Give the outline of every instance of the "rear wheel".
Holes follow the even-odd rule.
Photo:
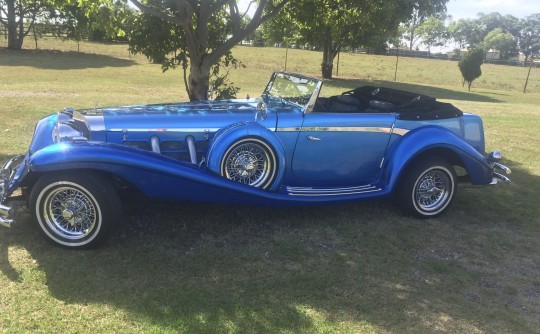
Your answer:
[[[107,179],[99,174],[92,172],[82,171],[78,173],[73,172],[45,175],[34,185],[30,197],[30,209],[35,220],[46,238],[58,245],[69,248],[88,248],[96,246],[108,238],[114,227],[121,218],[121,209],[120,200],[116,191]]]
[[[447,209],[454,197],[456,190],[456,174],[452,166],[443,159],[436,157],[430,157],[424,160],[416,162],[407,170],[400,183],[397,194],[399,204],[404,212],[418,217],[425,218],[434,217],[440,215]]]

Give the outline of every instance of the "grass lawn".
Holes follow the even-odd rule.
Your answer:
[[[51,333],[360,333],[445,332],[474,333],[540,333],[540,79],[540,69],[532,69],[527,95],[521,92],[529,68],[482,65],[483,76],[474,82],[471,93],[462,87],[457,62],[408,58],[399,58],[398,82],[394,82],[395,57],[341,54],[339,77],[326,83],[322,95],[329,95],[365,84],[387,86],[430,94],[484,118],[487,150],[500,149],[512,171],[512,185],[459,190],[453,206],[442,218],[419,220],[403,217],[389,200],[323,207],[284,209],[187,203],[125,203],[126,225],[105,247],[91,251],[68,251],[50,245],[36,232],[23,205],[17,207],[19,225],[11,229],[0,229],[0,333]],[[144,57],[129,55],[124,45],[82,43],[78,54],[75,42],[39,40],[40,50],[6,51],[4,39],[0,38],[0,160],[27,150],[36,120],[65,107],[88,107],[124,104],[187,101],[180,71],[162,72],[160,66],[148,63]],[[259,95],[273,70],[284,68],[284,49],[237,47],[233,52],[247,67],[232,72],[232,79],[241,89],[239,97]],[[287,70],[318,76],[321,53],[289,49]]]

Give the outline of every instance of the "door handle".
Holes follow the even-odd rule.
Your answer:
[[[317,137],[312,136],[308,136],[306,137],[308,140],[315,141],[319,141],[322,139]]]

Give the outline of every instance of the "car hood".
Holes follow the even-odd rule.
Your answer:
[[[242,100],[207,101],[167,104],[142,105],[100,108],[79,111],[88,121],[92,131],[155,130],[177,129],[181,128],[190,129],[218,129],[235,122],[255,120],[257,109],[257,99],[244,99]],[[275,127],[275,115],[268,118],[267,126]]]

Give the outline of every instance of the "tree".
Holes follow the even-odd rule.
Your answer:
[[[422,40],[422,44],[427,45],[429,53],[431,51],[431,47],[436,46],[443,46],[448,39],[448,34],[447,29],[442,20],[435,17],[430,17],[421,24],[417,29],[418,33]]]
[[[56,17],[57,33],[59,38],[74,40],[78,42],[85,39],[92,40],[125,40],[126,23],[131,16],[135,15],[135,10],[128,7],[125,1],[117,0],[110,2],[102,2],[103,6],[92,7],[93,2],[85,1],[81,1],[74,3],[64,0],[60,0],[67,2],[58,4],[57,9],[53,12]]]
[[[161,32],[169,37],[178,41],[169,40],[170,44],[180,43],[177,55],[184,59],[187,63],[181,63],[189,67],[189,77],[186,81],[186,87],[190,100],[207,100],[208,92],[211,68],[219,70],[220,59],[226,63],[231,60],[231,49],[257,29],[259,25],[274,17],[290,0],[260,0],[253,16],[248,24],[243,24],[244,15],[240,13],[236,0],[221,0],[217,1],[205,0],[129,0],[144,13],[154,18],[151,23],[169,30]],[[162,59],[165,59],[167,54],[163,52]],[[139,50],[149,50],[143,47]],[[164,51],[171,50],[164,47]],[[152,57],[157,53],[152,52]]]
[[[519,19],[511,15],[506,15],[504,16],[497,12],[493,12],[486,14],[482,13],[478,13],[478,18],[477,20],[479,24],[483,29],[483,37],[487,36],[487,34],[495,29],[499,28],[506,32],[510,33],[514,36],[518,36],[520,28],[519,22],[520,23]]]
[[[283,11],[273,19],[266,23],[261,26],[262,33],[266,41],[271,44],[279,44],[283,46],[288,47],[292,44],[301,42],[302,37],[299,32],[299,28],[297,24],[292,19],[290,11]]]
[[[495,29],[501,29],[503,33],[510,33],[515,39],[519,39],[521,27],[521,21],[517,18],[511,15],[504,15],[504,16],[497,12],[493,12],[488,14],[478,13],[478,19],[462,19],[449,23],[448,30],[450,35],[459,45],[460,49],[465,47],[472,48],[481,45],[488,34]]]
[[[398,35],[399,24],[408,20],[416,8],[421,14],[435,6],[445,9],[446,0],[422,0],[418,1],[410,0],[368,0],[364,1],[352,0],[299,0],[290,3],[288,14],[297,27],[304,43],[323,48],[323,55],[321,70],[323,78],[332,78],[333,66],[334,59],[342,48],[347,46],[354,47],[372,45],[382,40],[387,40],[391,37]]]
[[[531,61],[534,54],[540,52],[540,13],[532,14],[521,21],[521,29],[519,35],[518,41],[519,49],[526,57],[525,61]]]
[[[465,54],[461,59],[458,64],[461,73],[463,78],[463,83],[467,82],[469,91],[474,80],[481,76],[482,72],[481,67],[484,57],[484,50],[478,47],[472,49]]]
[[[414,44],[419,41],[421,36],[417,31],[417,28],[429,18],[434,17],[438,18],[442,20],[446,19],[444,3],[438,2],[433,2],[431,7],[426,7],[422,10],[419,8],[414,8],[412,12],[411,16],[409,20],[402,24],[400,28],[403,39],[408,42],[409,50],[413,50]]]
[[[15,50],[20,50],[22,47],[23,41],[33,27],[36,17],[39,15],[40,11],[49,5],[48,1],[44,0],[0,0],[0,24],[6,27],[8,39],[8,49]]]
[[[515,54],[517,45],[515,40],[512,34],[508,32],[504,32],[501,28],[495,28],[487,34],[483,41],[482,46],[483,50],[490,50],[490,49],[499,51],[501,59],[508,59],[510,55]]]
[[[460,49],[467,47],[472,48],[478,45],[482,42],[483,38],[483,29],[480,25],[478,21],[473,19],[460,19],[457,21],[451,22],[448,27],[448,31],[451,38],[458,44]]]

